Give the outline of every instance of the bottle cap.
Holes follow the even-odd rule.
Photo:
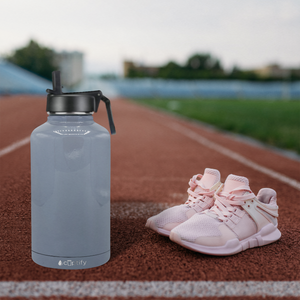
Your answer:
[[[110,100],[104,96],[100,90],[92,91],[79,92],[69,93],[63,93],[61,84],[60,71],[52,71],[52,78],[53,90],[47,89],[46,92],[48,93],[47,98],[47,104],[46,111],[50,113],[71,114],[75,114],[97,112],[101,99],[105,103],[107,111],[109,122],[111,134],[115,134],[116,132],[111,111]]]

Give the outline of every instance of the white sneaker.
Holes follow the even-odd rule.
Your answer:
[[[178,205],[167,209],[158,214],[148,219],[145,226],[155,231],[160,234],[165,236],[169,236],[171,230],[180,224],[184,222],[197,213],[205,210],[210,208],[214,204],[214,200],[213,196],[215,192],[221,184],[220,179],[220,173],[218,170],[206,168],[203,177],[201,174],[195,175],[191,178],[189,183],[190,187],[188,190],[188,198],[185,204]]]
[[[212,208],[201,213],[195,214],[188,220],[171,231],[170,238],[173,241],[189,249],[206,254],[215,255],[232,255],[252,247],[256,247],[266,245],[276,241],[281,237],[281,233],[277,228],[278,207],[276,203],[276,193],[273,189],[267,188],[261,189],[256,197],[250,189],[248,179],[240,176],[229,175],[226,180],[224,186],[221,186],[215,195],[215,202]]]

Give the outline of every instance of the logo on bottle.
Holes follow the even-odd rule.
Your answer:
[[[62,261],[61,259],[58,263],[59,266],[85,266],[87,262],[87,261],[80,260],[78,261],[68,260]]]

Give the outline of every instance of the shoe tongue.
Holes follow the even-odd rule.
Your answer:
[[[218,182],[220,181],[220,172],[218,171],[219,170],[206,168],[202,177],[199,183],[200,186],[197,186],[195,190],[196,193],[198,190],[209,189]]]
[[[245,177],[234,175],[232,174],[227,177],[227,178],[224,185],[223,191],[228,193],[232,191],[232,190],[241,186],[248,186],[249,188],[249,182],[247,178]],[[244,194],[244,192],[242,191],[236,191],[235,194]]]

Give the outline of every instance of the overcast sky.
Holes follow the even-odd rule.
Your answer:
[[[99,73],[112,72],[121,73],[123,60],[128,59],[146,64],[159,65],[172,60],[182,63],[192,54],[198,52],[208,52],[219,58],[227,69],[235,65],[245,68],[256,68],[276,61],[285,66],[300,66],[300,0],[148,0],[4,0],[0,0],[0,54],[9,53],[14,49],[25,45],[31,38],[44,45],[59,50],[77,50],[85,53],[86,71]]]

